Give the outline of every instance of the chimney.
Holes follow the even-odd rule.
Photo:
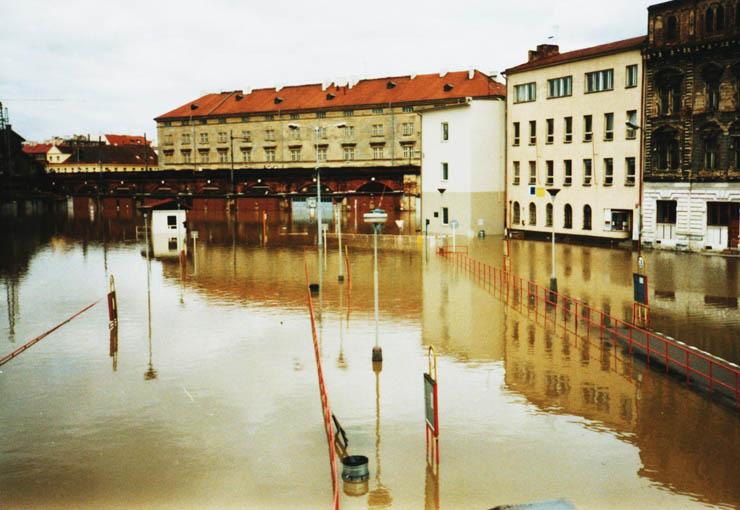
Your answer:
[[[469,69],[467,75],[468,80],[472,80],[473,79],[475,74],[475,70],[473,69]]]
[[[532,62],[544,58],[560,54],[559,53],[559,46],[550,44],[541,44],[537,46],[536,50],[529,50],[528,55],[528,62]]]

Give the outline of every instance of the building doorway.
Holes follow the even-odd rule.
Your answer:
[[[740,203],[726,202],[707,202],[707,248],[738,248],[738,236],[740,236]]]

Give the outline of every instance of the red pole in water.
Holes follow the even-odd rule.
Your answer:
[[[107,295],[107,299],[109,316],[109,329],[111,329],[117,325],[118,316],[117,301],[115,286],[114,276],[110,274],[109,281],[109,291]]]

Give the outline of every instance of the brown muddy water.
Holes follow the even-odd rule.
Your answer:
[[[566,498],[579,508],[695,508],[740,506],[740,413],[635,360],[628,364],[606,360],[597,346],[588,348],[532,322],[490,295],[420,242],[400,249],[392,240],[380,244],[380,341],[385,359],[380,374],[373,373],[370,356],[374,341],[372,255],[365,240],[350,241],[351,283],[337,284],[338,259],[333,238],[324,255],[316,251],[313,226],[281,215],[271,218],[266,242],[257,215],[234,220],[192,216],[190,225],[200,233],[195,252],[191,243],[185,269],[165,247],[147,263],[144,239],[135,232],[142,218],[49,215],[1,220],[0,261],[0,357],[104,295],[109,273],[116,276],[119,306],[118,353],[111,358],[106,305],[103,301],[0,369],[0,508],[168,509],[193,508],[330,508],[331,486],[306,298],[304,256],[314,282],[322,259],[322,292],[315,298],[322,362],[331,407],[348,433],[350,452],[370,457],[369,491],[356,497],[342,493],[342,508],[489,508],[500,504]],[[646,252],[654,327],[734,362],[740,361],[737,259],[668,253]],[[625,250],[559,245],[557,268],[561,290],[621,317],[631,309],[633,255]],[[438,352],[440,412],[440,467],[435,474],[425,461],[423,373],[429,344]],[[513,271],[546,285],[549,275],[549,244],[540,242],[511,241]],[[474,258],[499,265],[503,249],[500,237],[466,241]]]

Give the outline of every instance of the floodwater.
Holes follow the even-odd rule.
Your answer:
[[[190,243],[186,267],[164,247],[148,262],[138,217],[51,215],[1,220],[0,277],[6,298],[0,302],[0,357],[105,295],[109,273],[115,275],[120,312],[115,354],[104,300],[0,369],[0,508],[329,508],[331,486],[307,303],[304,267],[323,290],[315,299],[322,362],[331,409],[347,432],[350,452],[370,457],[368,492],[340,497],[343,508],[488,508],[501,504],[565,498],[580,508],[730,508],[740,506],[740,413],[635,360],[613,360],[607,352],[544,328],[496,299],[431,250],[386,240],[380,246],[380,341],[384,357],[382,371],[374,373],[370,354],[374,343],[372,254],[365,239],[349,239],[351,283],[337,284],[338,261],[333,237],[324,256],[315,249],[315,226],[273,214],[265,240],[258,213],[235,220],[192,214],[189,225],[200,233],[195,250]],[[733,361],[739,361],[738,259],[646,252],[654,328]],[[633,255],[623,250],[559,245],[557,269],[561,290],[621,317],[630,312]],[[438,354],[440,465],[433,469],[426,463],[423,380],[430,344]],[[548,243],[511,241],[512,271],[545,284],[550,273]],[[503,249],[500,237],[469,241],[472,256],[499,265]],[[344,228],[355,229],[349,216]]]

